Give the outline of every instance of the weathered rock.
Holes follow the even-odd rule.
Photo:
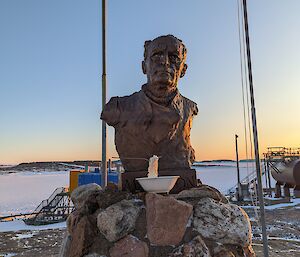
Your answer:
[[[193,206],[182,201],[177,200],[172,197],[167,196],[163,196],[153,193],[148,193],[146,196],[146,203],[147,233],[148,238],[152,244],[157,245],[163,246],[168,245],[175,245],[179,244],[182,239],[184,235],[189,218],[192,215]]]
[[[69,234],[72,234],[74,229],[80,220],[82,216],[83,215],[79,212],[81,211],[76,210],[75,211],[71,213],[68,217],[66,221],[67,227],[67,231],[68,229]]]
[[[213,249],[213,257],[235,257],[234,253],[229,249],[224,246],[225,245],[220,244],[216,244],[214,248]]]
[[[256,257],[256,255],[252,247],[252,245],[250,245],[248,246],[243,249],[244,251],[244,253],[245,257]]]
[[[105,238],[111,242],[117,241],[118,240],[134,230],[136,220],[142,207],[142,201],[134,200],[122,200],[121,202],[114,204],[107,208],[103,211],[98,214],[97,221],[97,225],[100,231],[105,237]]]
[[[91,200],[96,200],[99,207],[97,208],[104,209],[110,206],[123,200],[128,200],[133,199],[133,195],[127,192],[123,191],[118,191],[118,189],[113,187],[114,186],[110,186],[103,191],[98,192],[97,194],[93,199],[93,196],[90,196]]]
[[[105,256],[109,256],[109,249],[113,247],[114,243],[110,242],[99,232],[96,236],[93,241],[93,243],[89,248],[89,253],[96,253]]]
[[[89,253],[89,248],[93,243],[93,241],[97,234],[97,227],[96,225],[91,218],[91,216],[83,216],[77,224],[73,229],[71,234],[72,238],[70,246],[70,252],[69,257],[77,257]]]
[[[215,257],[235,257],[235,255],[229,250],[225,250],[225,249],[221,251],[214,255],[212,256]]]
[[[95,253],[91,253],[91,254],[84,255],[84,257],[106,257],[106,256]]]
[[[69,257],[70,250],[71,240],[71,236],[67,233],[64,238],[60,249],[59,256],[57,257]]]
[[[147,233],[146,222],[146,209],[144,208],[143,207],[139,214],[136,221],[135,225],[135,229],[132,233],[132,235],[138,238],[142,239],[146,238]]]
[[[127,192],[125,192],[119,191],[118,187],[114,184],[112,183],[108,183],[107,187],[103,190],[95,190],[90,192],[84,200],[84,202],[83,206],[78,206],[81,208],[77,209],[84,215],[87,214],[87,215],[95,213],[98,209],[104,209],[110,206],[111,205],[121,201],[125,199],[130,200],[128,199],[133,199],[133,195]]]
[[[151,245],[150,243],[149,248],[150,248],[149,251],[149,256],[154,257],[168,257],[169,254],[173,251],[175,247],[173,246],[159,246]]]
[[[76,209],[80,209],[80,208],[84,207],[85,203],[89,196],[90,195],[94,193],[102,190],[102,189],[98,184],[92,183],[90,184],[89,184],[77,187],[72,193],[71,196],[71,198]]]
[[[190,242],[186,244],[184,244],[174,250],[169,256],[170,257],[211,257],[211,255],[208,248],[205,243],[200,236],[197,236]]]
[[[246,255],[244,255],[244,251],[242,247],[238,245],[233,245],[229,244],[223,245],[225,244],[220,243],[216,240],[212,240],[205,238],[204,241],[211,253],[212,257],[246,257]]]
[[[188,190],[184,190],[179,193],[179,194],[175,196],[177,200],[178,199],[189,199],[189,198],[197,200],[198,199],[199,200],[206,197],[211,198],[217,201],[220,201],[224,203],[228,203],[228,201],[226,197],[221,194],[218,190],[210,186],[206,185],[200,185],[196,188],[193,188]]]
[[[182,243],[187,243],[191,241],[196,237],[200,235],[196,230],[194,230],[192,226],[188,226],[192,223],[192,215],[189,220],[189,223],[187,227],[183,238]]]
[[[249,219],[246,213],[239,207],[235,205],[231,204],[226,204],[218,202],[213,199],[209,198],[202,198],[197,204],[194,208],[193,223],[193,227],[205,238],[211,239],[223,244],[239,245],[243,247],[246,247],[251,244],[251,227]]]
[[[137,238],[131,235],[129,235],[117,242],[115,244],[110,250],[109,253],[111,257],[148,257],[149,251],[148,247],[146,243],[141,241]]]

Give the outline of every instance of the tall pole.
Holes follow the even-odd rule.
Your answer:
[[[266,159],[265,157],[263,161],[264,165],[264,169],[265,183],[265,187],[267,190],[268,186],[268,181],[267,172],[266,163]]]
[[[106,103],[106,0],[102,0],[102,110],[103,110]],[[106,162],[107,164],[107,158],[106,154],[107,150],[107,134],[106,123],[103,119],[102,122],[102,168],[101,170],[102,174],[101,179],[101,183],[103,190],[107,185],[107,167]]]
[[[268,155],[265,155],[264,162],[265,171],[266,181],[266,188],[268,188],[268,193],[270,197],[272,194],[272,190],[270,184],[270,176],[268,168],[269,169],[268,165],[267,156]]]
[[[235,135],[235,139],[236,155],[237,171],[237,182],[238,180],[237,186],[238,184],[237,193],[237,200],[240,201],[242,197],[241,190],[240,172],[239,165],[238,147],[238,135]]]
[[[258,186],[258,194],[260,210],[260,218],[262,229],[263,245],[264,253],[264,257],[269,257],[268,248],[268,243],[266,230],[265,215],[263,195],[261,170],[259,154],[258,139],[256,116],[253,85],[252,71],[251,60],[250,47],[249,34],[248,23],[247,4],[247,0],[243,0],[244,22],[246,41],[247,60],[248,68],[248,75],[250,91],[251,107],[252,121],[252,125],[255,151],[256,167]]]
[[[267,161],[267,167],[268,179],[268,183],[270,191],[269,192],[269,196],[272,196],[272,190],[271,179],[270,175],[271,176],[270,172],[270,168],[269,161]]]

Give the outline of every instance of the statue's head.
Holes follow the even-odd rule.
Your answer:
[[[142,64],[143,73],[147,75],[147,84],[155,94],[162,95],[167,94],[176,90],[179,78],[183,77],[187,68],[187,64],[185,64],[187,52],[185,45],[183,44],[181,40],[172,35],[167,35],[158,37],[151,41],[145,41],[144,50],[144,60]]]

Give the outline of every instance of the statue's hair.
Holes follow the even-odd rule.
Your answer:
[[[174,36],[174,35],[169,34],[167,35],[160,36],[152,40],[149,40],[145,41],[144,46],[144,60],[146,60],[148,52],[148,48],[151,43],[156,40],[160,38],[169,37],[171,37],[178,41],[180,41],[178,42],[182,45],[182,49],[183,61],[185,62],[187,54],[187,50],[182,40]]]

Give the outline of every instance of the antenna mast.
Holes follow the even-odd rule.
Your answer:
[[[258,138],[256,118],[256,114],[254,97],[253,82],[252,73],[251,58],[250,49],[249,32],[248,23],[247,4],[247,0],[243,0],[244,21],[244,25],[246,40],[247,61],[248,69],[248,74],[251,104],[252,124],[254,143],[255,156],[256,162],[256,167],[258,187],[258,194],[260,210],[260,219],[262,228],[262,232],[264,251],[264,257],[269,257],[268,248],[268,243],[266,231],[265,215],[263,195],[262,178],[260,160],[259,155]]]
[[[106,0],[102,0],[102,110],[103,110],[106,103]],[[102,122],[102,150],[101,175],[101,185],[103,189],[107,186],[107,158],[106,154],[107,150],[107,132],[106,123],[103,119]]]

